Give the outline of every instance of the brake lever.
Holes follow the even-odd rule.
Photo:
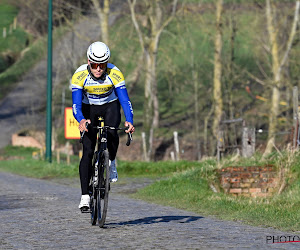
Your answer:
[[[133,139],[132,140],[132,135],[129,131],[129,133],[127,133],[128,137],[126,144],[126,146],[129,146],[131,142]],[[129,129],[129,126],[127,126],[126,128],[125,126],[125,131]]]
[[[80,143],[82,143],[83,137],[86,131],[87,130],[84,130],[81,135],[79,142]],[[85,126],[86,126],[87,129],[89,123],[87,121]]]
[[[133,139],[132,140],[132,135],[129,131],[128,136],[128,138],[126,144],[126,146],[129,146],[131,142]]]

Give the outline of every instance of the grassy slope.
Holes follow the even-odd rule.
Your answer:
[[[18,80],[36,64],[41,58],[45,58],[47,51],[47,36],[33,39],[31,35],[18,26],[16,30],[13,30],[11,34],[8,34],[6,38],[0,37],[0,83],[0,101],[11,90],[14,88]],[[9,25],[13,23],[13,19],[17,16],[18,10],[4,1],[0,2],[0,30],[2,31],[3,27],[9,27]],[[62,27],[53,30],[53,39],[54,43],[66,32],[67,27]],[[11,65],[8,65],[3,58],[4,54],[11,56],[16,62]]]
[[[9,28],[12,23],[18,12],[18,9],[15,7],[6,3],[8,1],[0,1],[0,30],[2,31],[4,27],[7,29],[7,38],[0,37],[0,53],[1,51],[0,60],[0,83],[1,81],[0,90],[0,100],[14,87],[15,83],[20,77],[20,76],[30,68],[34,62],[31,59],[34,54],[33,52],[29,57],[27,53],[23,56],[22,52],[29,44],[31,39],[30,34],[26,33],[23,29],[18,26],[17,25],[17,29],[13,30],[11,34],[9,31]],[[17,62],[11,65],[4,58],[4,54],[12,58],[12,60]]]
[[[1,33],[0,40],[0,72],[4,71],[18,56],[25,47],[27,42],[29,42],[29,35],[23,30],[19,26],[15,29],[11,29],[13,21],[16,16],[18,12],[17,8],[6,3],[2,1],[0,4],[0,29]],[[3,37],[4,28],[6,31],[6,37]],[[11,62],[4,58],[9,57]],[[4,95],[1,90],[1,96]]]

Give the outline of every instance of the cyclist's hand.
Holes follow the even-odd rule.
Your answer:
[[[131,122],[125,121],[124,125],[126,126],[124,127],[129,127],[128,130],[125,130],[126,133],[130,133],[128,132],[133,133],[135,130],[134,126],[130,123]]]
[[[86,123],[90,123],[89,124],[92,122],[88,119],[89,120],[83,119],[82,119],[79,124],[79,127],[78,127],[81,133],[82,132],[85,130],[87,133],[88,131],[88,129],[86,127]]]

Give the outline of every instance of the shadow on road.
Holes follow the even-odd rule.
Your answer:
[[[179,223],[189,223],[203,218],[205,217],[195,216],[159,216],[157,217],[147,217],[139,219],[128,221],[116,223],[109,223],[105,224],[108,226],[127,225],[135,225],[146,224],[165,223],[177,221]]]

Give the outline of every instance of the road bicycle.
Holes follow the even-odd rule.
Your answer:
[[[109,157],[109,153],[107,147],[107,130],[126,130],[130,127],[121,128],[117,128],[104,125],[104,119],[101,117],[99,117],[99,126],[92,127],[98,130],[97,134],[97,138],[96,147],[92,163],[92,175],[90,181],[89,187],[90,193],[90,210],[82,210],[83,213],[91,213],[91,224],[96,226],[97,220],[99,227],[103,228],[106,219],[108,204],[108,197],[110,189],[110,174]],[[129,146],[132,140],[132,136],[131,133],[128,133],[128,139],[125,145]],[[81,135],[80,142],[81,144],[85,131]],[[85,126],[88,127],[88,122]]]

